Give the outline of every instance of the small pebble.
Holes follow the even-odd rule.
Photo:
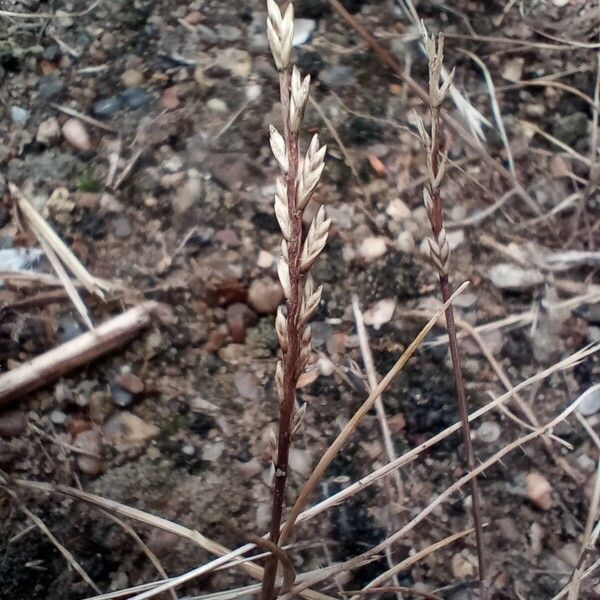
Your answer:
[[[39,97],[45,100],[57,99],[62,93],[64,89],[64,82],[56,76],[49,76],[47,77],[41,77],[38,82],[38,93]]]
[[[84,125],[78,119],[70,118],[62,125],[62,132],[63,136],[68,143],[75,148],[82,151],[86,151],[91,149],[91,141],[88,133]]]
[[[241,372],[237,372],[234,377],[235,385],[238,392],[243,398],[253,401],[258,401],[262,395],[262,387],[256,375],[252,373]]]
[[[101,457],[102,447],[100,432],[96,429],[89,429],[78,433],[72,444],[90,454],[95,454]],[[104,464],[101,459],[87,454],[77,454],[77,465],[82,472],[93,477],[100,475],[104,469]]]
[[[29,117],[29,111],[21,107],[15,106],[11,106],[10,111],[11,118],[13,122],[20,124],[24,124],[28,121]]]
[[[257,316],[246,304],[240,303],[235,303],[227,307],[227,316],[226,314],[228,332],[231,338],[234,343],[243,343],[246,338],[247,328],[256,325],[257,321]]]
[[[316,27],[316,23],[314,20],[310,19],[299,18],[294,20],[293,36],[293,40],[292,42],[293,46],[299,46],[309,41],[313,32]]]
[[[257,266],[260,268],[267,269],[271,267],[275,262],[275,257],[270,253],[264,250],[260,250],[257,260]]]
[[[121,93],[120,99],[124,108],[131,110],[135,110],[149,103],[152,99],[152,95],[146,91],[138,87],[133,87]]]
[[[17,409],[10,410],[0,413],[0,437],[7,439],[17,436],[24,432],[26,430],[27,424],[26,418],[24,413]]]
[[[121,408],[126,408],[132,404],[133,400],[133,395],[128,391],[116,383],[110,386],[112,400],[115,405]]]
[[[496,422],[490,421],[486,421],[481,424],[477,429],[477,436],[482,442],[487,443],[492,443],[496,441],[500,436],[501,432],[500,428]]]
[[[123,108],[123,101],[120,97],[115,96],[99,100],[95,103],[93,107],[93,111],[96,116],[103,117],[111,117]]]
[[[141,72],[135,69],[128,69],[122,73],[121,78],[123,85],[128,88],[133,88],[139,86],[143,80],[143,76]]]
[[[402,231],[398,236],[396,242],[398,249],[402,252],[406,254],[410,254],[414,251],[415,247],[415,242],[413,234],[409,231]]]
[[[67,414],[62,411],[56,409],[51,412],[50,417],[51,422],[56,425],[63,425],[67,422],[69,418]]]
[[[368,261],[373,261],[385,255],[387,250],[387,246],[384,237],[369,237],[364,239],[359,248],[359,253],[361,257]]]
[[[401,199],[397,198],[392,200],[391,200],[386,209],[386,212],[394,221],[399,222],[403,221],[411,217],[411,210]]]
[[[211,98],[206,104],[208,109],[214,112],[220,113],[224,113],[228,112],[228,108],[226,102],[219,98]]]
[[[136,395],[141,394],[144,390],[144,384],[138,376],[131,373],[122,373],[124,372],[118,374],[115,378],[115,382],[124,389],[132,394]]]
[[[530,472],[525,479],[526,494],[530,501],[537,507],[546,511],[552,507],[552,488],[545,476],[538,472]]]
[[[146,422],[132,413],[125,411],[120,412],[116,412],[107,419],[103,426],[103,433],[116,447],[120,451],[124,451],[142,446],[159,433],[159,429],[155,426]]]
[[[318,359],[318,364],[319,370],[321,375],[327,377],[331,376],[335,371],[335,367],[333,362],[326,356],[323,356]]]
[[[50,117],[40,123],[36,135],[36,141],[41,144],[49,146],[59,140],[61,133],[60,126],[56,118]]]
[[[384,324],[389,322],[392,318],[396,307],[396,300],[393,298],[386,298],[388,299],[383,299],[377,302],[363,313],[363,319],[365,324],[374,327],[376,331]]]
[[[218,460],[221,456],[225,448],[225,444],[222,442],[218,442],[214,443],[207,443],[203,445],[202,452],[202,459],[209,462],[214,462]]]
[[[453,555],[451,564],[452,566],[452,572],[454,576],[458,579],[466,579],[472,577],[474,573],[474,566],[471,560],[469,560],[461,553],[457,553]]]
[[[114,236],[119,239],[125,239],[130,237],[132,232],[132,228],[130,219],[126,217],[120,217],[115,220],[114,225]]]
[[[500,289],[512,291],[524,291],[535,287],[541,284],[544,279],[543,275],[537,270],[528,270],[509,263],[503,263],[493,266],[489,271],[489,278],[496,287]]]
[[[280,284],[269,277],[263,277],[252,281],[248,293],[248,302],[255,311],[260,314],[274,314],[278,306],[282,303],[284,296]]]
[[[600,411],[600,384],[596,384],[584,392],[580,397],[579,412],[584,416],[588,417],[593,415]]]
[[[62,55],[61,47],[57,44],[52,44],[43,49],[42,58],[47,61],[52,62],[58,62]]]

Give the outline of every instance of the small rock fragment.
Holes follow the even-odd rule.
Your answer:
[[[67,414],[60,410],[56,409],[51,412],[50,417],[51,422],[56,425],[63,425],[67,422],[69,418]]]
[[[13,122],[20,124],[24,124],[28,121],[29,117],[29,111],[21,107],[17,106],[10,106],[10,115]]]
[[[275,262],[275,257],[270,253],[264,250],[260,250],[257,260],[257,266],[260,268],[267,269],[271,267]]]
[[[534,288],[543,282],[544,277],[539,271],[531,269],[525,269],[509,263],[500,263],[492,267],[489,272],[489,277],[493,284],[500,289],[511,291],[522,291]]]
[[[102,459],[100,458],[102,450],[101,438],[99,430],[94,428],[78,433],[73,441],[73,445],[85,453],[78,454],[76,459],[77,465],[82,472],[93,477],[97,476],[103,472],[104,466]]]
[[[413,234],[409,231],[403,231],[399,233],[396,242],[397,246],[399,250],[406,254],[410,254],[414,251],[415,247],[415,242]]]
[[[82,123],[78,119],[73,118],[69,119],[63,124],[62,131],[63,136],[70,145],[79,150],[86,151],[91,149],[91,141],[88,132]]]
[[[143,76],[141,72],[135,69],[128,69],[122,73],[121,78],[123,85],[128,88],[136,87],[140,85],[143,80]]]
[[[584,392],[580,397],[579,412],[584,416],[588,417],[593,415],[600,411],[600,384],[596,384]]]
[[[60,126],[56,118],[50,117],[40,123],[36,135],[36,142],[49,146],[56,142],[60,137]]]
[[[242,303],[235,303],[227,307],[227,324],[228,330],[233,342],[238,343],[242,343],[245,341],[247,328],[254,326],[257,322],[257,316],[248,306]]]
[[[386,212],[395,222],[400,222],[411,217],[411,209],[399,198],[394,198],[396,199],[391,200],[387,207]]]
[[[510,60],[505,63],[502,72],[502,77],[507,80],[515,83],[519,82],[522,78],[523,68],[525,59],[521,57],[517,57]]]
[[[325,356],[321,356],[318,360],[318,364],[319,370],[321,375],[326,377],[330,376],[334,373],[335,369],[335,365],[329,358]]]
[[[501,431],[497,423],[490,421],[486,421],[481,424],[477,429],[477,436],[482,442],[487,443],[492,443],[496,441],[500,436]]]
[[[93,107],[93,111],[96,116],[103,117],[108,117],[112,116],[116,113],[123,108],[123,102],[121,98],[116,96],[111,97],[99,100],[95,103]]]
[[[293,46],[298,46],[303,44],[310,40],[312,34],[316,27],[316,23],[314,20],[310,19],[299,18],[294,20],[293,36],[293,40],[292,42]]]
[[[384,256],[387,250],[386,240],[382,237],[369,237],[364,239],[359,248],[359,253],[361,257],[368,261],[372,261]]]
[[[455,553],[452,558],[452,572],[455,578],[460,579],[466,579],[472,577],[474,573],[474,565],[461,553]]]
[[[386,298],[375,303],[374,305],[364,312],[363,317],[364,323],[367,325],[372,326],[377,330],[384,324],[389,322],[393,316],[396,304],[396,300],[393,298]]]
[[[262,388],[258,379],[253,373],[237,372],[234,377],[234,381],[238,392],[242,397],[248,400],[255,401],[259,400],[262,395]]]
[[[225,448],[224,442],[216,442],[214,443],[207,443],[203,445],[202,452],[202,459],[209,462],[214,462],[218,460],[221,456]]]
[[[134,87],[126,90],[120,95],[120,99],[124,108],[131,110],[135,110],[149,103],[153,97],[150,93],[143,89],[138,87]]]
[[[248,293],[248,301],[251,307],[259,314],[273,314],[282,302],[284,297],[280,284],[269,277],[263,277],[254,280],[251,284]]]
[[[120,451],[124,451],[142,446],[159,433],[158,427],[147,423],[137,416],[130,412],[125,411],[118,412],[109,417],[103,426],[103,431],[106,436],[115,446]]]
[[[552,487],[546,478],[540,472],[531,472],[526,476],[525,481],[526,492],[529,499],[535,506],[543,510],[549,510],[552,505]]]
[[[544,535],[544,531],[541,525],[534,521],[531,525],[529,535],[530,536],[531,552],[534,557],[536,557],[540,555],[542,551],[542,543]]]
[[[17,409],[10,410],[0,413],[0,437],[8,439],[18,436],[26,430],[27,424],[26,418],[24,413]]]
[[[116,383],[110,386],[112,400],[115,405],[121,408],[127,408],[132,404],[133,400],[133,395],[128,391]]]
[[[141,394],[144,390],[144,384],[140,378],[136,375],[131,373],[119,373],[115,378],[116,383],[126,390],[132,394],[136,395]]]

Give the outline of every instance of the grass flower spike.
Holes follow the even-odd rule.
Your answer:
[[[276,269],[286,298],[286,306],[278,308],[275,326],[282,354],[275,371],[275,381],[280,401],[279,430],[273,457],[275,476],[270,533],[270,541],[277,545],[281,525],[290,448],[292,437],[302,423],[305,407],[298,407],[296,401],[297,382],[311,357],[311,331],[308,322],[318,307],[323,289],[315,285],[310,269],[326,245],[330,224],[323,207],[319,208],[305,236],[303,233],[303,213],[314,192],[323,171],[326,146],[321,146],[317,134],[313,137],[303,159],[300,158],[299,134],[309,96],[310,76],[302,77],[298,69],[290,63],[293,33],[293,5],[289,3],[283,14],[275,0],[267,0],[267,30],[270,47],[279,73],[280,95],[282,110],[282,134],[274,127],[270,126],[270,146],[282,173],[276,184],[274,211],[282,233],[282,252]],[[266,566],[262,594],[264,600],[274,599],[277,567],[277,556],[272,556]]]
[[[431,127],[428,133],[422,120],[417,115],[417,126],[419,134],[426,151],[428,180],[423,190],[423,199],[433,235],[428,241],[431,259],[438,271],[442,300],[446,303],[451,295],[449,280],[450,249],[443,219],[443,200],[439,190],[445,174],[447,157],[444,153],[440,158],[440,131],[441,125],[440,110],[447,96],[454,77],[454,69],[440,87],[440,80],[443,67],[443,57],[444,39],[442,35],[437,38],[428,35],[423,25],[424,44],[427,51],[429,64],[429,108],[431,119]],[[458,405],[461,421],[467,470],[472,471],[476,467],[468,417],[468,411],[452,304],[446,310],[446,323],[454,373]],[[486,600],[485,573],[485,560],[482,536],[482,522],[477,478],[473,477],[470,482],[472,502],[472,509],[477,545],[481,590],[480,599]]]

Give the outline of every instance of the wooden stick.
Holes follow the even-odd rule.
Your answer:
[[[158,305],[156,302],[146,302],[125,312],[94,329],[47,352],[0,376],[0,407],[37,389],[73,370],[122,345],[134,337],[149,324],[152,315]]]

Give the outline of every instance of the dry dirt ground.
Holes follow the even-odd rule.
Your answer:
[[[116,285],[107,302],[85,296],[96,324],[147,298],[165,303],[171,310],[128,346],[25,397],[0,414],[0,465],[6,486],[0,496],[0,599],[78,599],[95,595],[23,509],[38,516],[104,593],[161,578],[139,542],[105,513],[82,502],[16,485],[15,478],[73,486],[188,526],[231,548],[242,542],[229,525],[260,535],[268,528],[270,492],[269,431],[276,419],[274,310],[281,300],[274,264],[280,243],[271,201],[276,168],[268,147],[268,123],[278,123],[277,80],[264,35],[265,8],[261,1],[102,0],[87,14],[28,20],[0,15],[0,269],[51,273],[36,240],[19,219],[6,188],[10,181],[24,190],[89,270]],[[452,163],[443,190],[451,240],[452,285],[472,281],[456,305],[460,319],[475,326],[522,314],[529,318],[484,332],[484,344],[513,386],[600,337],[597,277],[599,208],[596,118],[600,7],[593,1],[421,1],[414,4],[431,31],[447,32],[446,64],[456,67],[456,87],[494,124],[491,97],[495,97],[510,145],[516,178],[534,201],[538,215],[516,194],[486,213],[511,187],[451,133],[446,137]],[[350,361],[362,368],[350,298],[356,293],[365,312],[377,372],[385,374],[425,321],[413,311],[438,307],[436,275],[423,250],[427,227],[420,199],[426,161],[414,133],[413,109],[424,112],[414,94],[380,62],[324,0],[298,1],[303,38],[294,51],[299,68],[312,75],[314,104],[308,107],[305,133],[318,131],[330,147],[319,197],[333,219],[334,229],[314,276],[324,285],[323,300],[314,322],[314,361],[298,397],[309,406],[294,450],[288,500],[292,500],[318,458],[366,395]],[[538,441],[521,447],[487,470],[481,484],[493,598],[551,599],[566,584],[578,560],[595,478],[599,450],[580,422],[572,416],[553,432],[571,446],[552,446],[557,465]],[[402,470],[404,497],[390,499],[385,487],[374,486],[297,529],[292,557],[298,573],[349,558],[380,542],[395,527],[414,516],[463,473],[459,437],[454,435]],[[398,455],[458,420],[447,345],[424,345],[383,397]],[[49,303],[45,286],[6,276],[1,287],[0,366],[3,372],[79,334],[84,328],[66,297]],[[471,597],[476,564],[474,540],[468,537],[430,555],[398,576],[400,585],[458,600]],[[348,0],[345,5],[423,86],[427,68],[412,24],[393,1]],[[375,413],[367,418],[328,471],[313,501],[325,498],[387,461]],[[575,368],[549,377],[521,394],[543,424],[597,381],[600,363],[595,354]],[[393,547],[394,562],[470,525],[469,498],[465,490],[453,496]],[[170,576],[208,561],[208,552],[160,530],[129,521]],[[461,342],[469,403],[475,409],[506,390],[479,346],[466,336]],[[476,453],[480,462],[526,431],[503,413],[495,410],[473,425]],[[231,568],[178,589],[180,599],[249,584],[244,574]],[[384,557],[322,587],[331,594],[359,588],[387,567]],[[85,11],[79,1],[2,0],[0,9],[21,12]],[[484,128],[486,151],[508,168],[509,158],[496,125]],[[583,581],[581,598],[599,598],[600,573],[593,573]],[[597,396],[584,417],[596,433],[600,422]],[[531,488],[537,472],[548,489],[538,499]],[[96,120],[69,121],[65,106]],[[469,52],[484,62],[494,85],[488,85],[480,66]],[[598,559],[597,549],[590,549],[587,565]]]

